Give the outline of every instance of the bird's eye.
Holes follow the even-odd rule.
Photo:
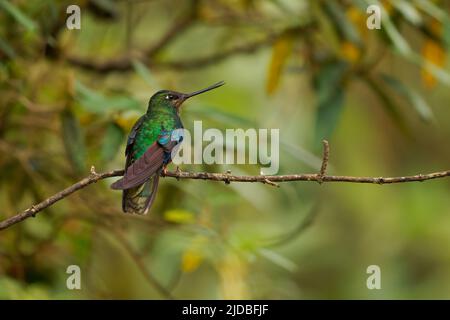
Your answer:
[[[166,95],[165,99],[168,100],[175,100],[177,97],[175,95],[169,94],[167,95]]]

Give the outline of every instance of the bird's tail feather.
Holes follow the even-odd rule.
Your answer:
[[[156,197],[157,190],[159,182],[159,173],[157,173],[146,182],[143,184],[133,188],[129,189],[123,190],[122,203],[122,208],[125,213],[146,214],[153,203]]]

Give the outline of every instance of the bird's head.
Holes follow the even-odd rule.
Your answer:
[[[222,81],[214,84],[203,89],[189,93],[182,93],[174,91],[166,90],[162,90],[157,92],[150,98],[148,111],[155,106],[168,108],[179,112],[179,110],[184,101],[191,97],[195,96],[222,86],[225,83]]]

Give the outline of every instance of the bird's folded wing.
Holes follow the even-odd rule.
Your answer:
[[[161,168],[164,162],[165,156],[165,148],[156,142],[150,146],[144,154],[127,168],[123,178],[113,183],[111,186],[112,189],[120,189],[118,190],[129,189],[135,187],[143,183],[147,180]]]

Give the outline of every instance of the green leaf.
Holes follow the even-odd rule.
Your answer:
[[[417,26],[422,24],[422,18],[418,10],[411,3],[404,0],[400,0],[396,1],[391,2],[396,8],[404,17],[407,20],[412,23],[412,24]]]
[[[406,56],[407,60],[415,64],[428,71],[443,84],[450,86],[450,75],[447,71],[443,69],[431,62],[425,59],[420,55],[415,53],[411,53],[410,55]]]
[[[84,172],[86,168],[85,163],[86,154],[84,138],[84,134],[78,120],[72,111],[67,109],[61,113],[62,132],[62,136],[67,156],[72,166],[76,173],[80,173]]]
[[[386,33],[395,49],[402,55],[407,56],[411,54],[412,52],[411,48],[408,43],[398,30],[390,18],[389,15],[382,6],[382,26],[386,32]]]
[[[394,121],[399,129],[408,136],[410,133],[408,128],[406,125],[402,116],[399,112],[399,108],[398,107],[385,91],[383,87],[377,82],[368,76],[362,78],[374,93],[378,96],[382,103],[382,105]]]
[[[448,51],[449,49],[450,51],[450,18],[447,18],[443,24],[443,31],[442,36],[444,44]]]
[[[317,137],[321,139],[330,137],[336,126],[343,107],[344,99],[343,77],[345,72],[347,69],[347,65],[341,62],[335,62],[324,66],[315,77],[314,79],[316,91],[318,95],[317,102],[316,138]]]
[[[110,111],[139,110],[141,110],[141,103],[138,101],[128,96],[118,95],[111,97],[106,97],[88,88],[78,81],[76,81],[75,84],[76,95],[78,100],[83,108],[90,112],[97,113],[104,113]]]
[[[409,56],[412,52],[412,50],[408,43],[398,30],[393,22],[390,17],[389,14],[381,3],[378,1],[375,3],[380,7],[381,11],[381,15],[382,19],[381,18],[382,29],[385,33],[390,41],[390,42],[399,53],[404,56]],[[374,4],[373,1],[365,0],[366,6]]]
[[[15,51],[1,36],[0,38],[0,51],[2,51],[8,58],[13,59],[16,55]]]
[[[205,119],[213,121],[218,123],[235,126],[237,125],[251,127],[255,126],[254,122],[238,115],[223,111],[214,107],[203,105],[196,105],[191,107],[185,112],[188,113],[196,118]]]
[[[345,39],[354,44],[359,46],[363,44],[362,43],[359,33],[353,24],[350,22],[342,8],[337,1],[324,1],[323,3],[325,12],[332,22],[336,28],[338,32],[341,39]]]
[[[25,171],[21,168],[20,170],[10,170],[11,176],[7,178],[14,183],[10,183],[5,186],[8,194],[9,199],[11,203],[20,203],[23,197],[28,190],[31,182]]]
[[[444,22],[447,17],[448,17],[446,12],[440,8],[435,5],[432,1],[428,0],[414,0],[415,5],[419,8],[421,9],[429,15],[441,22]]]
[[[265,248],[261,248],[257,251],[260,256],[261,256],[265,258],[275,264],[285,269],[290,272],[294,272],[298,270],[298,266],[292,261],[272,250],[270,250]]]
[[[114,123],[110,123],[107,127],[103,140],[101,150],[101,156],[104,161],[109,161],[113,159],[117,153],[125,137],[125,134],[121,127]]]
[[[34,21],[31,19],[18,8],[15,5],[8,1],[4,0],[0,0],[0,7],[1,7],[8,13],[19,23],[25,27],[28,31],[35,31],[37,27]]]
[[[155,86],[156,88],[156,82],[149,69],[142,63],[138,60],[134,59],[132,62],[132,65],[135,71],[145,82],[151,86]]]
[[[415,110],[424,121],[430,121],[434,119],[434,116],[431,108],[424,99],[421,95],[412,89],[406,86],[397,79],[386,74],[381,75],[381,77],[385,82],[393,88],[396,92],[405,97],[414,108]]]

